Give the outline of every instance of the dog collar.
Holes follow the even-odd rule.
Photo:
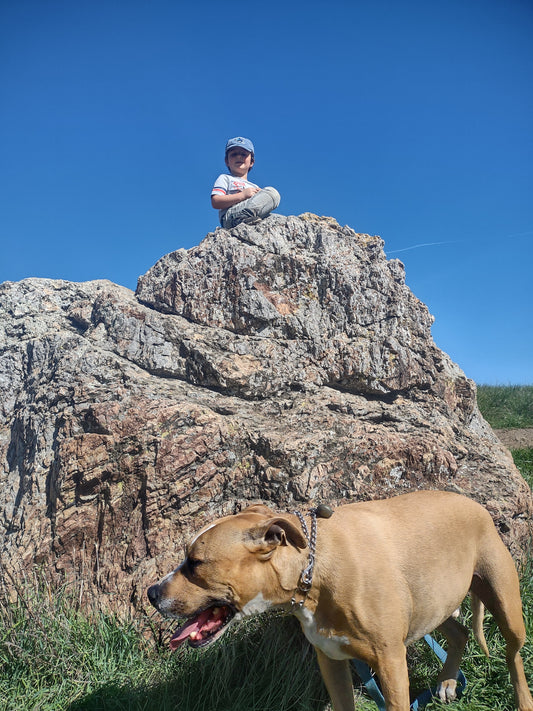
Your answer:
[[[321,504],[315,508],[310,509],[308,513],[311,518],[311,532],[309,532],[304,516],[301,512],[297,511],[293,512],[299,520],[305,537],[307,539],[309,550],[308,565],[302,570],[295,593],[291,599],[291,610],[302,609],[308,594],[311,589],[315,563],[317,532],[317,518],[330,518],[333,513],[332,509],[327,505]],[[296,600],[296,593],[302,595],[301,601]]]

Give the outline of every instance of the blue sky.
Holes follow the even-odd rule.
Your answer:
[[[162,255],[180,247],[191,248],[218,224],[208,196],[216,176],[223,171],[224,141],[237,134],[251,137],[257,147],[253,181],[276,186],[282,194],[281,214],[317,213],[331,216],[358,231],[382,236],[387,256],[403,260],[409,286],[435,316],[434,340],[478,384],[533,383],[533,334],[531,273],[533,261],[533,7],[531,0],[359,1],[233,3],[156,0],[57,1],[1,0],[0,13],[0,282],[34,276],[80,281],[103,278],[134,289],[137,281]]]

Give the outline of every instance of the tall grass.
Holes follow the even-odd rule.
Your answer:
[[[31,579],[12,580],[3,570],[0,589],[0,709],[36,709],[66,709],[72,701],[89,693],[91,689],[109,680],[126,683],[143,678],[142,652],[147,646],[132,620],[124,620],[99,608],[79,610],[79,592],[82,585],[60,587],[54,590],[35,572]]]
[[[42,711],[156,710],[204,711],[209,709],[249,711],[304,711],[326,707],[326,697],[312,649],[297,629],[294,618],[257,618],[228,632],[221,642],[203,651],[186,648],[172,654],[167,646],[168,634],[161,645],[159,631],[147,615],[125,620],[98,609],[80,611],[77,604],[78,592],[70,585],[54,591],[36,577],[19,585],[13,602],[7,602],[7,590],[3,589],[3,601],[0,605],[0,710],[7,711],[37,710]]]

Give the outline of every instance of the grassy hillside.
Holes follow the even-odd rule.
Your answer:
[[[533,428],[533,386],[529,385],[513,386],[497,386],[479,385],[477,395],[478,405],[482,414],[492,427],[496,429],[502,429]],[[512,451],[514,461],[523,476],[533,489],[533,448],[519,449]]]
[[[313,653],[294,619],[277,616],[258,618],[231,631],[218,643],[203,652],[186,648],[171,655],[166,643],[170,628],[156,614],[124,620],[99,610],[96,599],[92,609],[79,610],[80,585],[54,591],[40,582],[37,573],[32,580],[2,580],[0,569],[0,711],[172,711],[325,711],[327,698]],[[514,709],[501,638],[488,614],[485,627],[492,658],[487,661],[473,641],[469,643],[462,668],[468,680],[466,697],[452,707],[458,711],[510,711]],[[481,411],[494,427],[525,426],[533,426],[532,399],[533,388],[495,388],[484,386],[479,389]],[[533,560],[521,572],[523,602],[529,640],[523,651],[526,674],[533,683]],[[438,665],[423,643],[418,643],[409,652],[411,681],[415,689],[434,684]],[[513,453],[517,465],[533,487],[533,449]],[[376,707],[364,694],[359,697],[357,711],[376,711]],[[427,709],[441,709],[441,705],[433,702]],[[463,612],[468,619],[468,604]]]
[[[477,393],[478,405],[484,417],[493,428],[520,428],[533,427],[533,386],[496,386],[480,385]]]

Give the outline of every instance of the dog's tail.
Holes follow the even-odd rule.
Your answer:
[[[483,627],[484,612],[485,608],[483,603],[475,594],[471,593],[472,623],[472,627],[475,639],[486,656],[489,657],[489,652],[484,634]]]

